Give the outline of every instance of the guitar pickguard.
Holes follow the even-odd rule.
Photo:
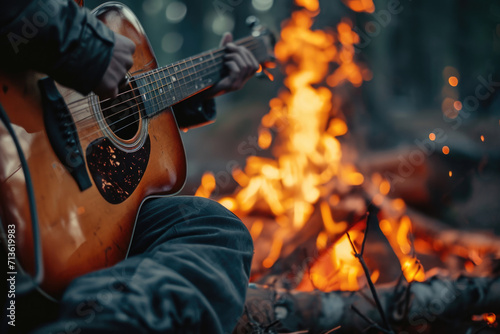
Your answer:
[[[150,156],[150,142],[149,135],[144,144],[138,151],[130,153],[122,151],[118,148],[107,138],[100,138],[94,141],[87,147],[86,154],[88,167],[95,184],[100,193],[106,201],[112,204],[119,204],[126,200],[138,186],[145,172]]]

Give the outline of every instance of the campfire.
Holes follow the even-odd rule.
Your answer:
[[[245,312],[234,333],[348,333],[369,330],[382,333],[425,333],[438,332],[489,333],[498,330],[496,316],[500,311],[500,281],[499,276],[500,238],[485,233],[455,230],[434,219],[408,208],[403,199],[394,197],[393,184],[380,171],[360,172],[349,133],[344,109],[355,90],[372,77],[370,69],[357,59],[355,49],[360,37],[353,31],[353,22],[345,17],[335,27],[325,30],[311,29],[315,19],[320,10],[318,0],[295,0],[298,8],[282,26],[281,37],[275,48],[275,54],[286,76],[283,89],[269,103],[269,112],[262,118],[258,133],[258,143],[261,148],[270,150],[274,158],[253,156],[248,158],[245,168],[233,170],[233,178],[240,185],[235,194],[216,199],[240,217],[249,228],[255,244],[255,253]],[[196,195],[209,198],[216,186],[215,177],[206,172]],[[374,12],[372,0],[344,0],[345,4],[353,11]]]

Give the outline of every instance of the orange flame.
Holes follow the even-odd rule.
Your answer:
[[[330,239],[345,232],[348,227],[347,223],[333,221],[330,205],[326,199],[325,185],[335,178],[345,187],[358,186],[364,183],[364,177],[354,166],[340,163],[342,156],[340,144],[337,137],[345,135],[348,130],[345,120],[332,102],[340,100],[330,88],[347,82],[358,87],[370,72],[354,61],[354,45],[360,39],[352,30],[352,23],[347,20],[340,22],[335,31],[312,30],[313,19],[319,9],[318,1],[296,0],[297,4],[306,8],[293,13],[290,20],[282,27],[281,38],[275,48],[276,57],[284,66],[287,77],[284,82],[287,89],[269,102],[270,111],[262,118],[258,141],[259,146],[264,149],[271,147],[276,158],[248,157],[245,169],[233,171],[233,177],[241,187],[232,197],[234,202],[225,198],[223,204],[229,204],[240,217],[249,213],[257,208],[274,216],[280,226],[267,257],[261,265],[271,267],[279,257],[285,236],[297,232],[311,216],[318,201],[325,229],[325,233],[320,233],[316,241],[318,248],[326,249]],[[357,268],[345,272],[350,289],[354,289],[361,272]],[[351,261],[358,266],[348,247],[346,254],[337,249],[331,254],[345,254],[345,263]]]
[[[323,291],[341,290],[350,291],[355,291],[360,289],[360,277],[364,276],[363,270],[359,262],[353,255],[353,250],[345,233],[332,247],[315,261],[313,265],[309,268],[308,273],[297,287],[297,290],[304,291],[310,291],[314,289],[319,289]],[[350,231],[351,239],[359,241],[364,236],[358,231]],[[380,272],[374,271],[372,274],[372,279],[377,280]],[[320,239],[327,238],[325,234],[320,234],[317,240],[317,244],[321,243]]]
[[[297,0],[295,1],[298,6],[301,6],[305,8],[310,11],[317,11],[319,8],[319,4],[318,0]]]
[[[334,88],[345,83],[359,88],[363,81],[370,80],[372,72],[356,62],[354,44],[360,41],[349,19],[342,20],[333,31],[312,30],[313,20],[320,10],[318,0],[296,0],[296,4],[305,8],[294,12],[281,30],[281,39],[275,47],[276,58],[282,63],[287,76],[283,84],[287,87],[269,102],[269,112],[262,118],[259,130],[258,145],[263,149],[271,148],[275,159],[253,156],[248,158],[245,169],[232,170],[233,177],[240,187],[234,195],[220,199],[219,202],[240,216],[245,216],[256,210],[274,218],[278,225],[272,243],[262,264],[263,268],[270,268],[279,259],[286,239],[300,231],[318,207],[324,228],[316,237],[316,247],[322,254],[309,269],[296,289],[302,290],[320,289],[326,291],[335,289],[357,291],[365,278],[359,260],[354,257],[351,245],[345,233],[349,226],[346,222],[335,221],[332,211],[341,199],[334,191],[341,189],[343,193],[352,187],[358,187],[367,183],[364,175],[358,172],[354,165],[342,161],[342,151],[338,138],[349,131],[340,109],[342,97]],[[426,274],[419,262],[412,254],[413,248],[409,236],[411,232],[411,220],[405,216],[399,220],[385,219],[380,222],[380,227],[389,240],[399,258],[404,275],[408,281],[423,280]],[[390,183],[379,175],[372,175],[372,181],[378,189],[372,200],[376,205],[384,202],[391,189]],[[344,0],[346,4],[355,11],[374,12],[372,0]],[[198,194],[205,196],[216,188],[208,174],[204,176]],[[257,219],[249,230],[255,241],[263,233],[264,223]],[[396,199],[391,202],[393,210],[401,216],[407,207],[402,199]],[[353,242],[359,245],[364,235],[359,231],[349,231]],[[374,282],[379,278],[380,272],[376,270],[370,275]]]
[[[391,245],[399,259],[404,276],[408,282],[417,281],[421,282],[425,280],[425,272],[423,267],[419,260],[412,254],[413,252],[412,242],[410,238],[411,234],[411,219],[404,214],[399,221],[390,219],[383,219],[379,221],[379,226]],[[394,204],[399,205],[398,200]]]

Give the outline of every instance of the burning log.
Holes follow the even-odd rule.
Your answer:
[[[364,175],[370,175],[377,174],[389,183],[384,184],[390,192],[390,197],[403,199],[407,204],[420,210],[435,215],[444,215],[447,209],[453,206],[454,201],[466,199],[471,195],[472,189],[471,183],[473,178],[469,175],[471,171],[479,167],[480,158],[469,153],[456,151],[452,154],[439,152],[440,146],[428,138],[425,144],[430,147],[425,153],[421,147],[417,146],[398,147],[394,149],[367,153],[363,154],[357,162],[357,166]]]
[[[453,229],[437,220],[422,214],[413,210],[408,209],[407,213],[412,222],[413,233],[416,239],[428,242],[434,250],[440,253],[452,253],[466,258],[470,258],[475,262],[482,262],[475,259],[487,254],[494,256],[496,258],[500,258],[500,238],[491,233],[487,233],[483,231],[472,231]]]
[[[276,288],[278,284],[283,285],[283,278],[274,285],[261,286],[253,285],[249,288],[246,304],[246,311],[234,333],[303,333],[360,332],[373,329],[380,333],[431,333],[440,331],[453,332],[467,328],[474,332],[492,326],[496,326],[496,313],[500,313],[500,305],[497,301],[500,296],[499,260],[492,261],[498,267],[492,269],[489,277],[485,278],[460,276],[455,280],[448,277],[435,275],[427,278],[424,282],[407,282],[402,274],[397,284],[379,286],[376,291],[363,258],[363,253],[369,225],[378,226],[375,212],[373,206],[368,217],[365,233],[361,247],[361,252],[357,252],[354,243],[349,239],[355,255],[362,263],[373,298],[369,294],[366,288],[355,291],[343,291],[321,292],[317,290],[306,292]],[[442,224],[433,225],[436,230],[430,235],[435,236],[441,231],[454,232],[441,228]],[[490,248],[488,252],[494,257],[499,248],[493,237],[491,247],[495,248],[493,253]],[[479,322],[472,316],[491,312]],[[422,226],[428,225],[420,215],[417,225]],[[411,275],[415,278],[418,271]]]
[[[356,292],[344,291],[321,292],[317,290],[313,292],[302,292],[281,290],[268,286],[260,286],[252,284],[248,289],[245,312],[233,333],[237,334],[252,333],[340,333],[359,333],[371,328],[383,333],[381,317],[367,288]],[[494,314],[487,317],[485,321],[477,323],[472,320],[474,315],[490,313],[500,314],[500,275],[485,278],[460,276],[456,279],[434,276],[423,282],[417,282],[386,286],[378,288],[378,295],[388,317],[392,329],[399,333],[428,333],[441,331],[447,333],[466,332],[466,328],[476,328],[487,325],[496,327]]]
[[[313,214],[304,226],[297,233],[291,233],[281,241],[282,245],[279,250],[279,258],[271,263],[273,267],[267,268],[262,265],[266,263],[266,258],[272,257],[273,241],[276,240],[276,232],[279,227],[275,220],[255,217],[247,217],[243,219],[252,234],[255,244],[256,253],[252,265],[252,274],[255,280],[258,276],[260,282],[269,282],[276,276],[290,275],[294,276],[300,275],[305,269],[297,264],[307,264],[309,259],[314,259],[318,257],[317,239],[320,234],[325,232],[325,249],[337,241],[353,226],[363,218],[366,212],[365,200],[359,195],[352,194],[338,201],[334,207],[325,201],[316,205]]]

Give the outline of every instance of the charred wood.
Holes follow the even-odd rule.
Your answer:
[[[322,291],[305,292],[280,290],[269,286],[260,286],[252,284],[248,290],[245,311],[233,333],[241,334],[252,333],[299,333],[322,334],[335,329],[334,333],[359,333],[367,330],[370,334],[380,332],[381,318],[367,288],[357,292],[343,291],[321,292]],[[435,276],[422,283],[418,282],[381,286],[377,288],[381,302],[388,316],[392,328],[399,333],[461,333],[474,332],[473,328],[487,327],[496,325],[472,321],[472,316],[490,312],[500,314],[500,277],[497,273],[494,277],[476,278],[461,276],[455,279]]]

